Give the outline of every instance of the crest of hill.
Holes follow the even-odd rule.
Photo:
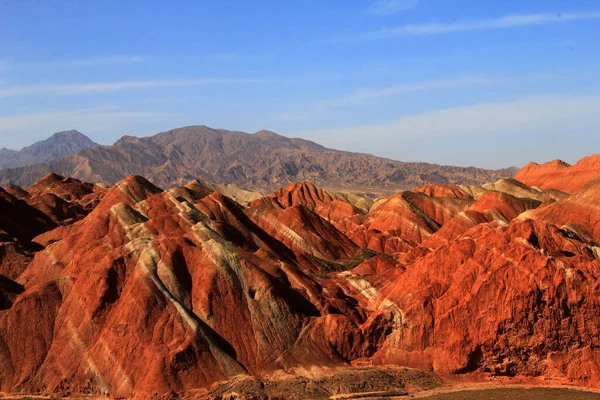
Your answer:
[[[544,189],[554,189],[569,193],[574,193],[588,183],[600,177],[600,154],[594,154],[594,155],[583,158],[573,165],[571,165],[561,160],[555,160],[542,164],[531,162],[521,169],[514,177],[516,179],[530,186],[535,186]]]
[[[75,130],[69,130],[56,133],[51,136],[47,139],[37,142],[18,151],[4,148],[0,150],[0,168],[13,168],[31,165],[40,164],[76,153],[87,148],[98,146],[98,144],[94,142],[86,136]]]
[[[206,182],[232,184],[255,191],[268,192],[296,181],[310,181],[320,186],[341,191],[371,192],[375,189],[380,192],[387,193],[432,183],[477,185],[505,177],[506,170],[500,172],[472,167],[457,167],[415,162],[402,162],[366,154],[329,149],[308,140],[287,137],[265,130],[253,134],[199,126],[191,126],[160,133],[153,136],[140,138],[124,136],[113,145],[87,148],[75,154],[37,166],[0,171],[0,185],[17,184],[25,187],[36,181],[49,171],[91,182],[101,182],[111,185],[129,175],[142,175],[158,186],[167,188],[180,185],[200,177]]]

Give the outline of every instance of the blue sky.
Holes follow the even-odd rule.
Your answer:
[[[347,0],[126,1],[6,0],[0,3],[0,147],[20,148],[60,130],[78,129],[99,143],[110,144],[123,135],[145,136],[177,127],[197,124],[249,132],[267,129],[292,137],[304,137],[333,148],[370,153],[395,159],[497,168],[559,158],[572,162],[586,155],[600,152],[600,2],[596,0]]]

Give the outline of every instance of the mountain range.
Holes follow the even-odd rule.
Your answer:
[[[266,192],[293,182],[306,180],[330,189],[360,192],[391,193],[395,191],[431,183],[446,184],[481,184],[514,175],[517,169],[491,170],[472,167],[457,167],[415,162],[403,162],[364,154],[333,150],[307,140],[282,136],[269,131],[260,131],[253,134],[209,128],[205,126],[190,126],[141,138],[124,136],[111,146],[97,146],[90,140],[81,140],[83,135],[70,131],[76,142],[67,150],[64,143],[70,139],[54,138],[29,147],[18,154],[46,154],[38,159],[43,163],[0,171],[0,185],[15,184],[27,186],[38,180],[49,171],[91,182],[111,185],[131,174],[142,175],[156,185],[167,188],[176,186],[197,178],[217,184],[230,184]],[[31,157],[23,155],[19,162],[5,162],[0,165],[15,166],[30,162]],[[57,148],[50,148],[53,143]]]

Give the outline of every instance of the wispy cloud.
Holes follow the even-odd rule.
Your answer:
[[[244,79],[222,78],[204,78],[202,79],[174,80],[129,81],[98,83],[68,84],[46,84],[16,87],[0,88],[0,98],[4,98],[28,95],[75,95],[114,92],[129,90],[175,87],[210,85],[247,84],[266,82],[264,79]]]
[[[114,56],[105,56],[76,59],[62,60],[52,61],[47,64],[52,66],[63,67],[78,67],[101,66],[107,65],[130,64],[147,62],[149,58],[132,55],[116,55]]]
[[[377,144],[385,148],[386,144],[391,145],[394,141],[412,139],[422,139],[445,136],[480,135],[496,133],[539,133],[550,128],[555,129],[559,125],[565,132],[569,132],[569,124],[581,118],[592,117],[600,124],[600,118],[597,111],[600,107],[600,95],[547,95],[545,96],[532,96],[506,102],[497,102],[483,103],[460,107],[436,110],[403,117],[392,122],[335,129],[319,130],[295,133],[296,136],[318,138],[325,144],[338,143],[364,145],[366,136],[371,144]]]
[[[373,14],[382,16],[395,14],[399,12],[406,11],[415,8],[419,4],[419,0],[376,0],[373,5],[370,9],[370,12]]]
[[[76,121],[100,120],[102,118],[113,118],[120,121],[134,117],[155,118],[172,117],[180,114],[172,113],[143,112],[123,111],[117,106],[103,106],[101,107],[86,108],[66,110],[49,110],[33,113],[0,116],[0,132],[14,132],[24,128],[31,128],[32,121],[41,126],[47,124],[51,125],[56,122],[69,125]],[[79,123],[74,123],[73,126],[79,126]]]
[[[456,89],[476,86],[495,85],[512,82],[530,81],[559,78],[565,79],[573,75],[568,71],[560,71],[518,76],[468,76],[417,82],[399,83],[376,89],[360,89],[344,95],[325,99],[314,100],[307,104],[301,106],[297,109],[280,114],[280,121],[294,121],[314,119],[325,112],[337,109],[362,106],[397,96],[413,93],[446,89]]]
[[[577,21],[595,20],[600,18],[600,11],[572,13],[510,15],[496,18],[445,23],[409,24],[397,27],[385,27],[375,31],[360,33],[355,35],[330,39],[324,41],[329,43],[336,42],[357,42],[390,39],[400,37],[418,36],[435,35],[447,33],[504,29],[528,26],[534,26]]]
[[[591,148],[600,145],[600,140],[594,134],[596,127],[600,125],[600,95],[557,94],[532,96],[505,101],[477,103],[465,106],[434,110],[410,115],[388,122],[327,129],[287,132],[286,136],[301,137],[316,141],[325,146],[350,151],[364,152],[406,161],[425,161],[456,165],[476,165],[484,167],[499,168],[511,165],[522,165],[534,159],[540,161],[556,158],[574,161],[589,153]]]
[[[371,90],[367,89],[357,90],[347,95],[323,100],[317,102],[317,106],[324,108],[340,108],[360,105],[379,100],[404,94],[441,89],[452,88],[457,88],[498,83],[508,78],[496,77],[467,76],[451,79],[426,81],[410,83],[403,83],[391,85],[383,88]]]

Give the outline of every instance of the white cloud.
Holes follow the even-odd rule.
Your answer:
[[[367,89],[358,90],[350,94],[334,98],[319,101],[316,103],[319,108],[339,108],[364,104],[370,102],[403,94],[432,90],[448,88],[455,88],[496,83],[503,78],[483,77],[472,76],[474,77],[461,77],[453,79],[425,81],[421,82],[395,84],[384,88],[371,90]]]
[[[534,26],[566,22],[592,20],[600,19],[600,11],[588,12],[556,14],[541,14],[511,15],[495,18],[467,21],[444,23],[416,24],[409,24],[397,27],[390,28],[386,27],[376,31],[366,32],[351,36],[327,40],[326,42],[354,42],[389,39],[399,37],[418,36],[433,35],[456,32],[494,30],[528,26]]]
[[[93,57],[81,59],[61,60],[49,62],[48,64],[52,66],[65,67],[81,67],[96,66],[120,64],[132,64],[136,63],[147,62],[147,58],[139,56],[133,56],[118,55],[114,56],[109,56]]]
[[[419,4],[419,0],[376,0],[372,7],[371,6],[370,12],[376,15],[390,15],[395,14],[399,12],[406,11],[415,8]]]
[[[208,85],[225,84],[243,84],[264,82],[264,80],[258,79],[237,79],[206,78],[202,79],[176,80],[129,81],[117,82],[73,84],[46,84],[16,87],[0,88],[0,98],[4,98],[27,95],[37,95],[41,94],[58,95],[72,95],[96,93],[116,92],[127,90],[146,89],[166,87],[178,87]]]
[[[49,110],[41,112],[33,113],[0,116],[0,132],[5,132],[12,133],[23,130],[30,130],[36,126],[47,130],[46,126],[51,126],[59,124],[61,126],[74,126],[78,127],[96,125],[103,121],[109,120],[113,123],[117,123],[134,118],[162,119],[167,117],[171,118],[180,114],[168,113],[120,111],[118,107],[114,106],[101,107],[67,110]],[[88,127],[85,131],[94,131]]]
[[[469,135],[479,135],[508,133],[539,134],[550,130],[568,132],[573,124],[583,119],[592,119],[600,125],[600,96],[554,95],[556,96],[533,96],[507,102],[484,103],[461,107],[431,111],[419,114],[406,116],[394,121],[385,123],[344,128],[299,132],[292,135],[308,138],[319,138],[320,143],[327,145],[343,143],[350,147],[364,145],[366,137],[371,146],[393,146],[392,142],[413,139],[423,139]]]

